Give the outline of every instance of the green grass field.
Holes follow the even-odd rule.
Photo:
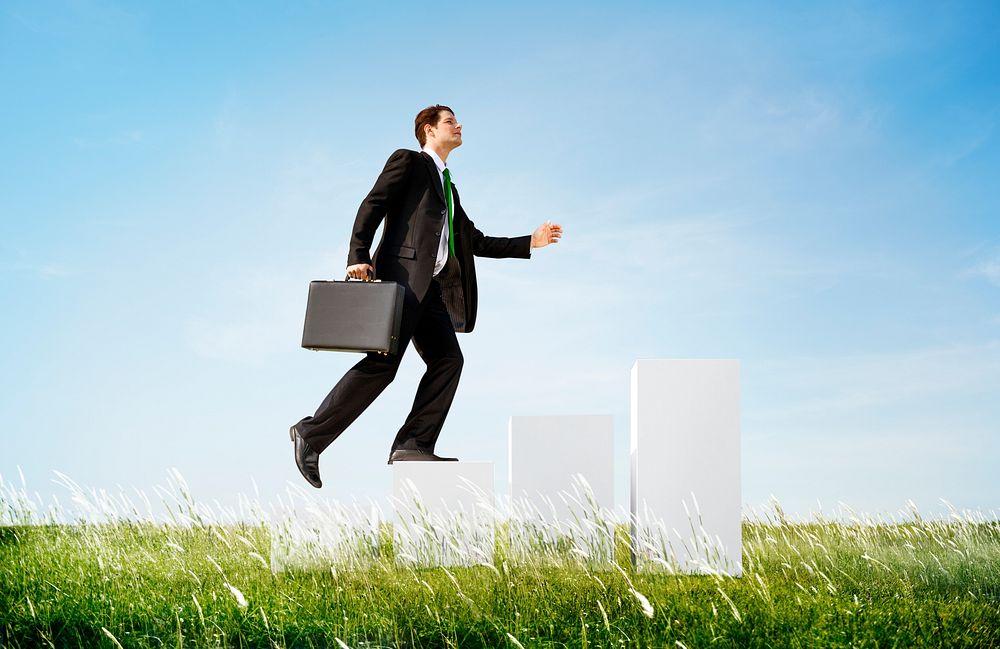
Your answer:
[[[743,524],[743,575],[738,578],[716,575],[694,576],[632,571],[628,557],[626,526],[616,528],[616,563],[596,563],[557,548],[516,559],[503,541],[498,541],[492,563],[451,569],[406,567],[396,559],[386,528],[382,529],[384,543],[349,566],[321,565],[272,573],[270,561],[272,538],[268,525],[206,521],[191,501],[176,500],[191,515],[177,522],[130,521],[117,512],[101,523],[48,524],[10,487],[0,493],[4,525],[0,530],[0,647],[581,647],[1000,647],[1000,522],[954,512],[949,520],[925,521],[915,514],[909,522],[788,522],[781,513]]]

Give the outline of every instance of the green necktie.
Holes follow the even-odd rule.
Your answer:
[[[453,204],[452,189],[449,169],[446,166],[443,171],[444,185],[448,216],[448,228],[449,236],[448,243],[450,256],[455,256],[454,243],[453,214]]]

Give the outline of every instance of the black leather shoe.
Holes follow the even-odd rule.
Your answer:
[[[319,454],[312,449],[293,425],[289,430],[290,437],[294,445],[294,455],[296,465],[301,474],[310,484],[316,488],[322,488],[318,465]]]
[[[392,464],[398,461],[458,461],[458,458],[436,456],[434,453],[424,451],[408,449],[397,449],[391,453],[387,464]]]

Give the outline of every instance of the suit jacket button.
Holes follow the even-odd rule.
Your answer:
[[[435,234],[436,236],[440,236],[440,231],[436,231]]]
[[[442,216],[445,216],[447,214],[447,210],[442,210],[441,213]]]

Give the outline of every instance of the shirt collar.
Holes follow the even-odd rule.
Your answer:
[[[435,164],[439,172],[442,173],[446,166],[445,162],[444,162],[434,150],[427,147],[423,147],[422,150],[427,153],[431,157]]]

